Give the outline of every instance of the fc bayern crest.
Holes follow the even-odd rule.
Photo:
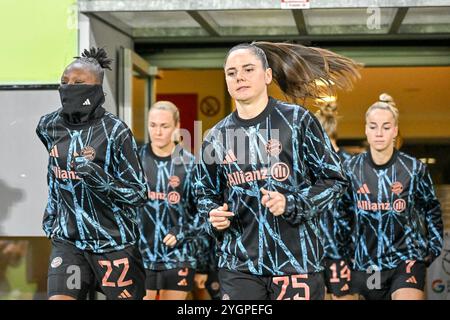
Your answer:
[[[180,184],[180,178],[177,176],[170,176],[169,181],[169,185],[173,188],[175,188],[179,186]]]
[[[90,146],[85,146],[81,151],[81,156],[82,156],[86,159],[90,161],[92,161],[95,157],[95,155],[96,153],[94,148]]]
[[[403,187],[402,183],[401,183],[397,181],[395,182],[391,185],[391,190],[394,194],[398,195],[403,191]]]
[[[276,139],[270,139],[272,140],[268,140],[268,141],[265,147],[266,147],[266,152],[271,156],[277,156],[281,153],[282,149],[282,145],[280,141]]]

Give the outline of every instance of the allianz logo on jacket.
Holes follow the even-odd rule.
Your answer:
[[[387,211],[393,210],[398,213],[403,212],[406,208],[406,201],[403,199],[396,199],[392,204],[388,201],[384,202],[372,202],[369,200],[358,200],[357,205],[358,209],[361,209],[367,211],[378,211],[382,210]],[[400,182],[395,182],[391,187],[391,191],[397,195],[398,195],[404,190]],[[371,193],[366,183],[365,183],[355,192],[358,194],[362,194],[367,195]]]
[[[178,192],[174,191],[172,191],[167,194],[163,192],[148,191],[148,197],[151,201],[160,200],[166,200],[170,203],[168,204],[176,204],[180,202],[181,198],[180,194]]]
[[[61,168],[54,166],[52,168],[53,172],[57,179],[62,179],[81,180],[81,178],[77,175],[75,171],[59,169]]]
[[[258,180],[265,180],[270,177],[279,182],[285,181],[289,177],[290,173],[290,169],[288,165],[282,162],[278,162],[267,168],[262,168],[257,170],[249,171],[237,171],[227,174],[228,180],[228,185],[231,187],[235,185],[238,185],[251,182]]]

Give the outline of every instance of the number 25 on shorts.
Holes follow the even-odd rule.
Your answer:
[[[291,298],[291,297],[285,297],[288,288],[291,283],[293,289],[304,289],[304,295],[300,296],[298,292],[292,297],[293,301],[294,300],[310,300],[310,290],[309,286],[305,283],[297,281],[300,279],[307,279],[309,275],[305,274],[298,274],[300,275],[283,276],[277,277],[273,277],[272,282],[277,285],[282,284],[281,291],[276,300],[291,300]]]

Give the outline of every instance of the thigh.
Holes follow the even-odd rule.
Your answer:
[[[414,288],[402,288],[395,290],[391,295],[391,299],[394,300],[425,300],[425,292],[422,290]]]
[[[328,292],[338,297],[350,294],[351,275],[351,271],[347,264],[345,260],[325,259],[325,268],[324,272],[325,284]]]
[[[233,271],[226,269],[219,269],[218,276],[220,284],[221,300],[269,300],[269,289],[266,281],[264,281],[267,277],[261,277],[244,273],[237,271]]]
[[[136,246],[131,246],[122,250],[98,254],[89,253],[86,256],[90,263],[100,289],[106,296],[110,300],[141,300],[145,295],[145,272],[140,253]]]
[[[390,292],[392,295],[402,289],[415,289],[419,291],[411,290],[407,291],[403,290],[404,295],[400,295],[399,299],[405,299],[409,297],[417,299],[423,297],[419,292],[424,292],[426,273],[426,267],[424,263],[420,261],[411,260],[407,260],[399,265],[395,270],[391,281]]]
[[[275,300],[323,300],[325,295],[325,286],[324,277],[322,272],[318,272],[319,273],[302,274],[279,276],[272,277],[271,286],[272,290],[271,298]]]
[[[160,290],[159,293],[160,300],[186,300],[187,296],[189,292],[188,291],[172,290]]]
[[[142,299],[145,300],[156,300],[157,296],[157,294],[158,292],[154,290],[146,290],[146,296]]]
[[[68,296],[78,300],[82,300],[86,299],[88,293],[94,278],[89,263],[84,257],[83,252],[70,243],[66,243],[60,240],[53,240],[47,279],[48,291],[48,298],[59,296]]]

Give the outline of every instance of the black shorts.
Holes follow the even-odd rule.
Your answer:
[[[220,290],[220,284],[218,275],[218,271],[215,269],[211,269],[208,273],[208,277],[205,286],[212,300],[219,300],[221,299]]]
[[[222,300],[323,300],[325,293],[324,277],[322,272],[317,273],[277,276],[258,276],[231,270],[223,269],[219,269],[219,273],[220,287]]]
[[[397,268],[390,270],[385,270],[377,273],[375,272],[352,271],[352,276],[351,287],[352,293],[356,293],[362,295],[367,300],[390,300],[392,295],[396,290],[404,288],[416,288],[424,292],[426,272],[426,267],[424,262],[412,260],[408,260],[401,263]]]
[[[350,294],[351,276],[351,270],[345,260],[329,259],[324,259],[325,266],[324,275],[325,279],[325,283],[328,293],[332,294],[339,297],[341,296]]]
[[[90,289],[96,289],[104,293],[108,300],[124,299],[131,300],[141,300],[145,295],[145,290],[144,286],[145,274],[141,256],[137,246],[130,246],[122,250],[104,253],[99,254],[79,249],[73,245],[60,240],[52,240],[52,248],[48,273],[48,296],[61,295],[66,295],[78,299],[85,300]]]
[[[163,270],[152,270],[146,269],[146,277],[145,286],[146,290],[168,290],[183,291],[188,292],[192,290],[194,283],[195,269],[187,268],[175,268],[177,269]]]

